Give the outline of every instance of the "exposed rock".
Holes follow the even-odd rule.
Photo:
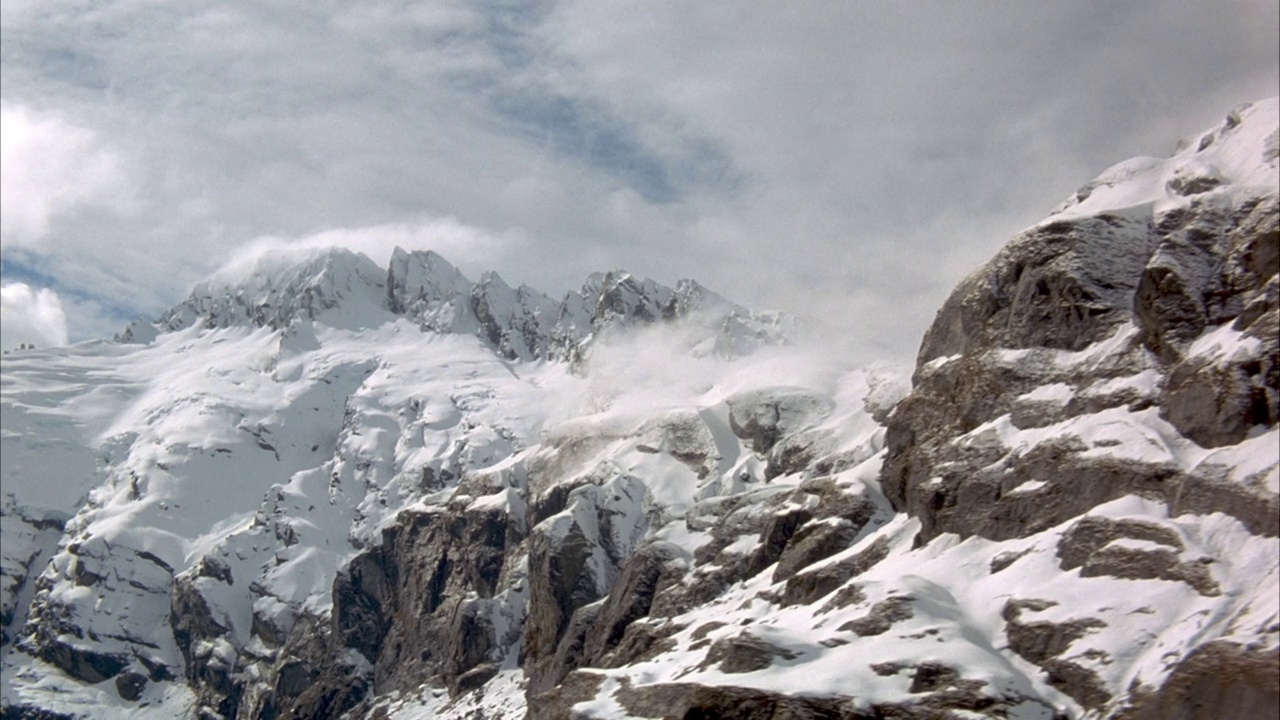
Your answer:
[[[1055,623],[1046,621],[1024,622],[1021,617],[1024,610],[1040,611],[1057,604],[1054,601],[1034,600],[1009,600],[1001,611],[1006,623],[1005,631],[1009,649],[1045,670],[1047,682],[1069,695],[1083,706],[1094,709],[1100,708],[1111,699],[1111,695],[1093,671],[1062,656],[1074,642],[1095,630],[1106,626],[1105,622],[1092,617]]]
[[[618,700],[634,717],[653,718],[677,717],[692,720],[733,717],[743,720],[862,720],[875,716],[858,711],[852,700],[847,698],[814,698],[790,696],[752,688],[728,686],[711,687],[694,684],[665,684],[633,688],[625,687],[618,692]]]
[[[1256,426],[1274,426],[1280,416],[1280,359],[1280,277],[1276,276],[1280,265],[1280,231],[1277,227],[1277,200],[1273,198],[1259,202],[1231,234],[1224,251],[1213,259],[1222,269],[1204,295],[1212,325],[1221,333],[1229,321],[1231,330],[1242,333],[1235,339],[1223,337],[1224,348],[1170,358],[1170,374],[1162,400],[1162,413],[1183,433],[1205,447],[1214,447],[1239,442]]]
[[[1021,617],[1023,610],[1041,611],[1058,603],[1051,601],[1031,599],[1027,600],[1009,600],[1001,611],[1006,623],[1005,630],[1010,649],[1032,663],[1041,664],[1062,654],[1073,643],[1093,630],[1105,626],[1102,621],[1092,618],[1073,620],[1063,623],[1041,622],[1022,622]]]
[[[393,595],[400,584],[399,568],[385,545],[373,551],[356,556],[334,581],[334,628],[337,641],[341,646],[349,647],[360,653],[371,663],[376,662],[393,619]],[[435,609],[429,606],[428,611]]]
[[[294,661],[285,664],[279,671],[275,691],[280,698],[295,698],[301,695],[311,684],[315,679],[314,671],[310,671],[302,662]]]
[[[530,684],[530,693],[537,693],[562,681],[569,672],[589,664],[587,660],[587,644],[591,631],[600,612],[602,602],[598,601],[578,608],[573,613],[566,627],[562,629],[560,637],[553,654],[541,661],[536,683]]]
[[[0,717],[4,720],[76,720],[73,716],[23,704],[6,704],[0,711]]]
[[[558,681],[559,669],[552,659],[574,613],[580,608],[599,599],[599,591],[586,563],[595,548],[575,526],[555,547],[547,536],[536,534],[531,538],[529,555],[530,569],[530,595],[529,614],[526,621],[523,650],[526,666],[529,670],[531,692],[538,692]]]
[[[798,431],[814,423],[829,411],[831,406],[828,399],[804,390],[780,388],[737,395],[727,401],[730,408],[729,423],[735,435],[750,442],[753,450],[762,456],[768,454],[783,436]]]
[[[866,705],[850,697],[819,697],[783,694],[755,688],[727,685],[709,686],[692,683],[665,683],[633,687],[624,681],[614,696],[630,718],[681,718],[688,720],[731,718],[746,720],[921,720],[955,717],[954,710],[978,712],[1000,718],[1023,698],[994,696],[985,693],[982,682],[959,680],[951,687],[943,687],[911,702]],[[571,710],[575,703],[593,696],[603,677],[578,671],[568,677],[564,686],[537,698],[530,706],[530,720],[604,719],[603,715]],[[1065,720],[1065,715],[1050,713],[1054,720]]]
[[[301,720],[316,718],[340,717],[366,699],[372,691],[372,667],[358,652],[350,651],[341,654],[326,664],[323,674],[297,697],[280,709],[276,717],[282,720]]]
[[[876,505],[863,494],[854,494],[840,488],[828,479],[819,478],[802,483],[796,496],[801,500],[806,496],[818,497],[818,504],[814,511],[815,519],[800,527],[787,541],[778,559],[773,577],[774,583],[786,580],[810,565],[840,552],[849,547],[859,536],[877,511]]]
[[[499,666],[491,663],[486,663],[474,667],[458,676],[451,689],[456,694],[464,694],[481,687],[495,676],[499,670]]]
[[[1219,718],[1266,718],[1280,715],[1280,649],[1252,650],[1227,641],[1216,641],[1202,645],[1183,658],[1157,691],[1139,695],[1134,706],[1118,714],[1117,720],[1209,720]]]
[[[492,654],[506,638],[496,638],[489,618],[491,598],[500,590],[508,544],[520,542],[519,523],[512,523],[500,508],[470,510],[465,506],[428,512],[403,512],[396,523],[383,531],[381,544],[354,557],[334,582],[333,609],[326,628],[324,619],[302,615],[294,621],[275,661],[259,668],[271,685],[270,693],[250,688],[245,717],[278,713],[278,717],[329,717],[348,711],[375,693],[434,682],[461,693],[473,690],[493,676]]]
[[[1178,363],[1170,372],[1162,406],[1165,417],[1183,433],[1203,446],[1214,447],[1236,443],[1244,439],[1250,429],[1256,426],[1270,426],[1275,424],[1277,415],[1274,393],[1268,391],[1266,372],[1270,370],[1275,358],[1275,353],[1258,354],[1262,357],[1244,357],[1241,362],[1219,363],[1207,358],[1189,358]]]
[[[1120,538],[1131,538],[1161,544],[1180,551],[1185,547],[1179,535],[1169,528],[1152,522],[1135,520],[1115,520],[1103,517],[1087,516],[1076,522],[1061,538],[1057,551],[1062,569],[1068,570],[1083,566],[1094,553]]]
[[[1270,537],[1280,536],[1280,496],[1264,487],[1251,487],[1244,484],[1196,474],[1186,476],[1174,487],[1169,489],[1171,515],[1224,513],[1238,519],[1254,534]]]
[[[991,560],[990,567],[990,571],[993,575],[1006,569],[1022,557],[1028,554],[1030,550],[1005,552],[998,555]]]
[[[887,538],[879,537],[868,546],[851,557],[840,561],[826,564],[818,568],[800,573],[788,578],[781,599],[783,605],[807,604],[825,596],[872,567],[887,557],[891,548]]]
[[[547,351],[545,346],[550,328],[542,328],[542,318],[551,316],[556,309],[554,301],[526,286],[514,291],[494,273],[486,273],[469,292],[470,307],[480,326],[480,332],[495,348],[499,354],[511,360],[526,358],[544,357]]]
[[[367,659],[353,677],[347,671],[352,668],[351,659],[364,657],[352,649],[338,656],[333,639],[333,624],[330,617],[303,612],[294,619],[291,628],[274,661],[268,660],[257,667],[262,682],[245,684],[240,706],[240,718],[273,717],[307,717],[306,713],[318,707],[345,710],[359,702],[368,690],[369,678]]]
[[[640,437],[648,439],[653,445],[640,445],[636,448],[643,452],[665,452],[684,464],[696,473],[699,479],[705,478],[717,469],[720,461],[714,436],[701,415],[694,411],[670,411],[647,423],[639,431]]]
[[[1093,671],[1077,663],[1067,660],[1054,658],[1044,661],[1041,665],[1045,670],[1048,683],[1071,697],[1082,706],[1091,710],[1098,710],[1107,704],[1112,697],[1101,678]]]
[[[648,615],[655,598],[664,587],[680,580],[687,569],[681,548],[670,543],[654,542],[642,546],[627,562],[593,622],[585,648],[585,655],[589,663],[607,667],[627,664],[629,660],[624,654],[617,653],[605,663],[605,657],[619,647],[626,632],[636,620]]]
[[[604,680],[604,675],[582,671],[573,671],[561,682],[536,695],[531,693],[529,697],[529,707],[526,720],[581,720],[580,716],[573,713],[573,708],[576,704],[593,699]]]
[[[753,576],[776,562],[781,556],[784,549],[799,528],[812,519],[814,512],[803,507],[788,507],[784,511],[770,517],[766,522],[760,536],[761,544],[752,554],[747,563],[747,576]]]
[[[1083,577],[1103,575],[1127,579],[1158,579],[1186,582],[1204,596],[1217,596],[1221,591],[1203,562],[1187,563],[1179,562],[1176,554],[1168,550],[1145,551],[1119,547],[1107,547],[1093,554],[1080,572]]]
[[[147,676],[134,672],[124,672],[116,676],[115,685],[117,691],[121,698],[130,701],[136,701],[140,698],[148,680]]]
[[[1018,428],[1041,427],[1116,407],[1140,409],[1157,400],[1163,416],[1189,438],[1208,448],[1240,442],[1253,428],[1276,426],[1280,331],[1262,322],[1277,306],[1277,202],[1274,194],[1243,199],[1235,207],[1200,199],[1174,206],[1147,222],[1103,214],[1044,223],[1017,237],[990,262],[959,285],[942,308],[921,345],[913,390],[889,419],[882,485],[893,506],[922,518],[921,542],[946,531],[998,539],[1024,536],[1081,513],[1098,504],[1134,492],[1178,504],[1187,486],[1196,488],[1202,511],[1231,513],[1264,533],[1274,524],[1235,497],[1241,490],[1199,475],[1179,473],[1158,462],[1098,462],[1083,448],[1060,439],[1014,454],[997,441],[964,435],[1007,414]],[[1145,372],[1160,377],[1155,399],[1131,390],[1081,395],[1081,388]],[[1074,397],[1058,402],[1031,399],[1030,390],[1053,383],[1065,385]],[[1081,351],[1112,336],[1106,355],[1084,353],[1069,361],[1060,351]],[[1006,491],[1029,479],[1045,484],[1043,492],[1011,496]],[[1250,501],[1268,508],[1276,494],[1253,492]],[[1217,344],[1198,340],[1216,331]],[[1128,322],[1137,334],[1125,335]]]
[[[823,614],[852,605],[860,603],[866,600],[865,592],[859,586],[852,584],[847,584],[842,587],[833,595],[831,599],[820,608],[819,614]]]
[[[876,603],[866,615],[841,625],[838,629],[842,631],[849,631],[861,636],[871,636],[883,634],[889,630],[894,623],[912,618],[914,614],[911,603],[911,597],[890,597]]]
[[[908,691],[912,693],[930,692],[950,686],[955,685],[960,678],[960,673],[953,668],[940,663],[927,662],[917,666],[911,685]]]
[[[46,641],[41,643],[40,657],[58,667],[72,677],[88,683],[97,683],[115,677],[128,663],[128,658],[119,655],[103,653],[81,647],[69,640],[64,641]]]
[[[1113,216],[1102,216],[1070,222],[1062,221],[1038,226],[1019,235],[983,268],[963,280],[943,306],[923,340],[917,361],[922,365],[937,358],[968,354],[992,347],[1080,349],[1107,336],[1119,324],[1127,319],[1127,308],[1151,251],[1145,222]]]
[[[753,672],[769,667],[777,658],[792,659],[798,656],[794,652],[774,646],[747,631],[736,635],[719,639],[713,643],[701,667],[718,666],[722,672],[733,674]]]
[[[187,572],[175,578],[172,589],[170,621],[175,639],[184,659],[186,679],[195,689],[199,705],[225,717],[235,717],[238,711],[243,690],[235,674],[235,650],[227,639],[230,629],[215,617],[201,589],[202,584],[221,581],[202,576],[197,572]]]
[[[817,523],[810,523],[797,532],[788,543],[779,558],[773,577],[774,583],[789,579],[799,571],[815,562],[831,556],[847,548],[856,538],[861,529],[849,521],[841,518],[833,522]]]
[[[1180,358],[1190,342],[1200,335],[1209,322],[1206,296],[1214,279],[1212,273],[1217,260],[1223,253],[1226,238],[1225,227],[1229,227],[1224,217],[1212,207],[1195,205],[1176,209],[1163,215],[1152,229],[1157,245],[1143,271],[1134,299],[1134,309],[1143,342],[1166,364],[1172,364]]]
[[[894,662],[886,662],[882,663],[873,663],[868,666],[880,677],[886,677],[895,675],[909,666],[902,663]]]
[[[1114,520],[1096,517],[1084,517],[1062,535],[1058,550],[1062,569],[1068,570],[1080,567],[1083,577],[1103,575],[1131,579],[1158,579],[1186,582],[1203,595],[1214,596],[1221,592],[1209,571],[1205,557],[1193,562],[1181,562],[1178,557],[1184,546],[1178,535],[1169,529],[1154,523],[1131,520]],[[1136,549],[1111,544],[1123,537],[1160,544],[1170,549]]]
[[[596,665],[606,668],[621,667],[650,660],[662,654],[676,649],[677,645],[671,636],[682,630],[685,626],[677,623],[642,619],[630,624],[615,649],[603,655]]]
[[[1273,464],[1257,435],[1274,432],[1280,398],[1280,209],[1273,194],[1247,198],[1226,167],[1182,155],[1174,162],[1143,160],[1111,170],[957,286],[923,341],[912,389],[863,370],[840,376],[836,393],[732,380],[680,407],[632,411],[619,402],[602,341],[624,329],[705,313],[717,330],[696,337],[695,356],[773,342],[782,319],[748,313],[690,282],[670,288],[621,273],[598,274],[559,303],[489,273],[473,284],[435,254],[396,252],[385,277],[362,258],[339,250],[232,288],[205,286],[155,330],[190,328],[190,348],[207,342],[201,328],[261,327],[268,357],[245,378],[299,388],[303,396],[255,414],[237,405],[230,434],[247,441],[201,448],[125,435],[90,454],[113,473],[73,521],[50,532],[49,544],[4,557],[6,643],[25,602],[31,609],[12,658],[27,652],[56,666],[56,682],[10,673],[21,701],[37,686],[113,691],[127,703],[189,695],[169,687],[180,655],[199,718],[528,717],[536,720],[605,717],[791,719],[1010,717],[1193,718],[1221,711],[1247,716],[1280,711],[1276,621],[1240,569],[1265,573],[1280,523]],[[161,497],[161,486],[206,480],[233,458],[270,476],[262,507],[184,538],[199,556],[133,551],[93,524],[120,503],[155,503],[168,523],[188,496]],[[326,331],[383,313],[392,328],[477,336],[482,342],[439,342],[466,361],[433,366],[373,352],[342,372],[313,376]],[[552,399],[538,394],[548,359],[565,359],[583,376],[592,413],[563,423],[501,412]],[[1144,172],[1157,201],[1085,213],[1112,188]],[[132,598],[161,597],[172,636],[136,637]],[[1247,112],[1199,140],[1210,155],[1231,143]],[[293,414],[341,413],[333,427],[300,434]],[[827,678],[849,671],[850,685],[806,684],[809,668]],[[319,569],[328,599],[293,579]],[[983,634],[1002,602],[1003,637]],[[39,712],[6,699],[5,718]],[[1142,599],[1100,597],[1123,585]],[[163,404],[136,414],[165,418]]]

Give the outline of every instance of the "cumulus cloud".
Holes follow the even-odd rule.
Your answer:
[[[14,282],[0,285],[0,347],[5,351],[16,349],[21,345],[41,347],[64,345],[68,340],[67,318],[62,302],[57,293],[47,288],[34,288],[24,283]]]
[[[257,238],[235,249],[230,258],[216,271],[217,275],[232,278],[242,277],[269,257],[275,263],[290,263],[302,260],[321,250],[338,247],[366,255],[376,263],[384,265],[389,262],[393,250],[398,247],[408,250],[433,250],[473,277],[496,264],[500,258],[513,254],[522,245],[524,237],[518,232],[496,233],[465,225],[453,218],[435,218],[402,223],[393,223],[368,227],[331,229],[296,238],[266,236]]]
[[[95,132],[70,123],[55,115],[36,113],[21,104],[0,104],[0,202],[5,210],[0,215],[0,231],[6,243],[36,244],[48,235],[52,218],[82,205],[107,206],[121,212],[127,211],[133,204],[125,172],[118,156],[102,146]]]

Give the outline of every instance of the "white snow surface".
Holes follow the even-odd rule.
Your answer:
[[[772,590],[769,571],[738,585],[712,603],[674,620],[686,628],[675,636],[679,647],[642,664],[599,672],[635,687],[653,683],[688,682],[754,687],[779,692],[853,697],[861,704],[910,701],[911,672],[880,674],[870,666],[893,662],[906,669],[925,661],[963,668],[964,677],[986,681],[1010,695],[1036,699],[1025,707],[1049,718],[1053,710],[1085,715],[1080,706],[1045,683],[1043,673],[1004,647],[1002,609],[1009,599],[1047,599],[1055,604],[1039,612],[1024,610],[1024,621],[1098,620],[1098,627],[1072,645],[1064,656],[1098,673],[1109,689],[1121,690],[1136,682],[1155,687],[1168,674],[1171,658],[1182,656],[1206,637],[1226,636],[1244,643],[1275,645],[1277,544],[1274,538],[1262,542],[1233,520],[1223,516],[1167,518],[1161,505],[1130,497],[1098,507],[1090,514],[1107,518],[1154,520],[1173,530],[1188,545],[1181,555],[1193,560],[1202,554],[1231,558],[1212,572],[1228,600],[1204,597],[1185,584],[1166,581],[1142,582],[1061,572],[1056,550],[1067,524],[1024,540],[999,543],[974,537],[962,542],[949,535],[916,550],[907,549],[918,525],[903,515],[828,563],[852,555],[882,537],[894,538],[896,550],[857,581],[867,599],[843,608],[815,605],[781,608],[766,599]],[[702,635],[714,639],[749,634],[782,651],[778,660],[762,671],[729,674],[704,663],[705,645],[694,639]],[[907,598],[914,615],[883,634],[861,637],[840,629],[844,623],[864,616],[875,603],[890,597]],[[575,707],[590,717],[612,717],[600,700]],[[993,572],[992,559],[1011,552],[1021,555],[1009,568]]]
[[[1127,215],[1134,211],[1157,215],[1188,204],[1194,199],[1229,205],[1241,198],[1274,192],[1280,181],[1280,160],[1275,151],[1280,124],[1280,99],[1274,97],[1241,106],[1230,113],[1224,123],[1204,133],[1180,141],[1176,154],[1166,159],[1143,157],[1129,159],[1108,169],[1053,210],[1041,225],[1065,220],[1087,218],[1104,214]]]
[[[1210,638],[1270,649],[1280,641],[1280,540],[1256,536],[1224,514],[1169,516],[1165,504],[1129,495],[1091,509],[1090,516],[1155,524],[1179,539],[1178,560],[1207,567],[1216,595],[1175,580],[1131,580],[1061,569],[1058,547],[1075,519],[1028,537],[1000,542],[947,535],[913,548],[920,521],[892,511],[877,484],[886,440],[879,422],[910,389],[907,368],[859,368],[793,343],[798,323],[787,315],[749,312],[689,281],[670,288],[618,272],[591,276],[581,291],[558,301],[488,274],[474,284],[436,254],[395,252],[388,270],[345,250],[262,257],[252,266],[226,268],[157,323],[135,323],[116,341],[6,355],[0,375],[0,608],[8,619],[0,676],[0,698],[78,717],[188,718],[196,698],[181,682],[151,682],[138,702],[124,701],[111,681],[82,683],[23,650],[29,607],[54,608],[84,633],[69,644],[167,665],[181,678],[183,661],[168,621],[173,577],[193,578],[226,635],[202,650],[229,662],[255,649],[254,613],[285,628],[300,612],[327,613],[335,574],[406,509],[428,511],[452,503],[522,513],[534,483],[593,478],[539,529],[555,537],[573,527],[625,555],[651,539],[672,542],[690,557],[711,540],[705,520],[726,496],[742,496],[746,514],[814,479],[810,469],[764,481],[768,459],[731,430],[731,420],[768,422],[830,463],[831,479],[845,492],[870,499],[877,511],[852,546],[805,569],[840,563],[881,542],[889,556],[855,579],[860,598],[782,606],[772,566],[672,620],[673,647],[642,663],[606,670],[599,694],[574,708],[584,718],[620,717],[619,688],[689,681],[850,698],[860,705],[910,701],[914,665],[944,663],[1010,699],[1009,718],[1091,715],[1048,682],[1045,672],[1010,650],[1002,609],[1012,600],[1045,601],[1021,611],[1025,622],[1095,621],[1061,656],[1092,671],[1112,695],[1161,684],[1179,658]],[[1148,218],[1196,199],[1227,204],[1277,184],[1276,156],[1256,157],[1257,147],[1274,147],[1280,104],[1274,99],[1237,109],[1223,126],[1193,139],[1168,160],[1141,158],[1116,165],[1055,210],[1046,222],[1108,214]],[[954,440],[1018,455],[1050,442],[1071,440],[1089,454],[1206,473],[1265,492],[1280,493],[1280,428],[1260,429],[1240,444],[1207,450],[1183,437],[1152,408],[1116,407],[1024,429],[1005,414]],[[377,698],[387,718],[521,718],[526,711],[517,615],[494,614],[494,623],[508,643],[498,675],[479,691],[456,698],[433,686]],[[1080,352],[999,349],[987,359],[1087,372],[1120,352],[1138,331],[1129,325]],[[1077,397],[1159,394],[1159,372],[1145,370],[1088,385],[1044,384],[1019,400],[1065,406]],[[707,661],[707,646],[744,633],[780,652],[761,670],[732,674]],[[844,628],[892,597],[912,611],[881,634],[858,635]],[[1254,341],[1225,326],[1207,330],[1189,353],[1226,359]],[[742,534],[723,551],[726,557],[750,554],[761,543],[758,534]],[[603,594],[616,572],[601,552],[591,558]],[[1135,553],[1167,551],[1130,537],[1112,549]],[[1031,478],[1009,491],[1035,495],[1046,483]],[[642,329],[634,318],[684,318]],[[504,597],[519,602],[528,590],[517,580]],[[937,371],[956,357],[938,358],[921,371]]]
[[[389,311],[384,277],[362,256],[333,250],[290,263],[269,258],[250,268],[232,268],[201,286],[151,334],[135,323],[124,342],[96,342],[6,356],[3,368],[3,596],[13,640],[19,641],[36,585],[44,586],[44,600],[72,615],[97,652],[142,656],[180,673],[183,663],[168,624],[171,578],[191,573],[214,617],[230,634],[206,651],[233,657],[258,642],[250,633],[255,610],[285,628],[297,612],[327,613],[335,572],[404,510],[448,503],[463,475],[519,476],[528,457],[557,453],[557,442],[586,437],[605,444],[582,462],[582,471],[614,474],[599,496],[622,497],[616,511],[633,519],[611,525],[632,532],[614,543],[626,552],[650,533],[676,537],[680,523],[650,528],[648,517],[679,517],[701,498],[759,483],[762,465],[729,430],[727,397],[782,386],[846,399],[847,409],[817,408],[810,426],[849,424],[844,440],[855,445],[880,428],[860,418],[870,376],[890,387],[894,371],[849,369],[798,348],[738,344],[756,355],[739,359],[699,350],[706,325],[679,322],[598,341],[580,364],[526,358],[509,361],[468,322],[451,320],[425,289],[402,303],[422,310],[416,315]],[[31,702],[58,713],[133,716],[137,706],[119,698],[111,684],[83,685],[5,642],[2,686],[5,702]],[[396,253],[407,281],[437,288],[450,302],[472,287],[438,256]],[[143,701],[156,717],[184,717],[193,698],[170,683],[151,683]],[[640,288],[677,302],[729,304],[692,284],[667,292],[649,281]],[[512,508],[525,500],[515,486],[469,500],[473,506]],[[703,451],[710,462],[702,476],[669,453]],[[510,300],[534,297],[487,275],[480,283]],[[594,525],[594,510],[578,507],[580,525]],[[639,292],[623,299],[639,305],[653,300]],[[75,578],[85,572],[104,578],[86,585]],[[203,571],[207,566],[225,569],[227,581]]]
[[[597,346],[577,373],[564,362],[505,360],[476,335],[423,332],[418,323],[382,312],[382,322],[358,329],[305,319],[278,330],[244,324],[210,329],[197,324],[159,335],[149,344],[92,343],[7,357],[3,373],[4,606],[24,614],[34,577],[18,588],[12,580],[27,565],[49,585],[49,598],[81,611],[81,626],[99,636],[99,649],[143,653],[176,669],[183,665],[168,626],[170,574],[190,573],[201,561],[217,560],[235,582],[201,577],[200,589],[229,635],[208,651],[231,657],[256,643],[249,630],[255,609],[285,625],[298,611],[326,612],[336,571],[406,507],[425,508],[454,501],[456,482],[465,475],[515,478],[465,502],[510,510],[523,502],[519,478],[533,458],[558,461],[564,478],[596,473],[605,479],[589,504],[575,503],[545,522],[596,531],[597,503],[615,516],[613,546],[625,551],[656,537],[693,551],[710,539],[689,526],[704,504],[731,493],[765,498],[798,486],[804,474],[762,481],[763,460],[729,430],[729,412],[764,401],[782,403],[781,425],[852,461],[834,479],[850,492],[876,498],[882,510],[852,548],[817,564],[839,562],[885,537],[891,555],[857,580],[866,598],[843,607],[777,605],[771,568],[680,618],[675,648],[645,663],[608,671],[601,695],[577,708],[586,717],[617,717],[616,687],[680,681],[848,696],[862,703],[909,701],[910,671],[882,674],[868,664],[942,662],[1019,700],[1020,718],[1083,710],[1046,682],[1043,672],[1004,647],[1001,608],[1011,598],[1056,602],[1035,619],[1095,618],[1106,624],[1070,646],[1068,656],[1094,670],[1115,693],[1137,682],[1157,687],[1174,658],[1209,636],[1274,645],[1279,545],[1223,515],[1168,517],[1163,505],[1128,497],[1095,509],[1095,515],[1159,522],[1183,539],[1185,560],[1209,555],[1221,595],[1207,598],[1183,583],[1081,576],[1060,571],[1056,549],[1067,525],[1008,543],[948,536],[911,550],[918,522],[888,510],[877,485],[884,431],[868,411],[890,407],[907,389],[905,369],[856,369],[797,348],[766,348],[747,358],[690,357],[684,329],[653,330]],[[1133,412],[1120,407],[1024,431],[1004,417],[976,429],[958,442],[991,436],[1015,454],[1057,437],[1079,437],[1095,452],[1186,468],[1220,464],[1233,477],[1277,489],[1277,429],[1211,452],[1183,439],[1151,409]],[[29,701],[55,711],[104,717],[185,717],[194,699],[178,682],[148,684],[143,715],[110,686],[80,683],[8,644],[2,686],[6,701]],[[525,687],[512,650],[504,670],[480,692],[454,699],[437,687],[378,700],[390,717],[523,717]],[[706,645],[693,637],[700,627],[710,641],[746,632],[791,656],[758,672],[729,674],[705,663]],[[889,596],[907,598],[914,615],[881,635],[859,637],[838,629]],[[1115,338],[1078,352],[1051,357],[1061,365],[1095,362]],[[1064,402],[1071,388],[1047,385],[1024,399]],[[78,567],[116,578],[87,587],[72,581]],[[1149,386],[1151,378],[1140,374],[1090,391]],[[760,539],[748,533],[724,552],[750,554]],[[65,534],[35,528],[44,519],[68,521]],[[1017,553],[1009,568],[992,573],[993,559]],[[1034,493],[1044,484],[1031,480],[1012,491]]]

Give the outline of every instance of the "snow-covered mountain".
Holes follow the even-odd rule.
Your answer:
[[[506,360],[579,360],[595,339],[634,325],[681,319],[704,330],[698,351],[732,356],[761,346],[786,343],[797,331],[795,318],[785,313],[757,313],[732,303],[691,280],[680,280],[674,288],[621,271],[592,274],[577,293],[569,293],[558,302],[529,286],[513,289],[492,271],[474,283],[433,250],[409,253],[397,247],[385,271],[365,256],[340,248],[298,251],[278,250],[233,264],[195,288],[189,299],[153,323],[138,321],[117,338],[126,342],[151,341],[160,333],[176,331],[196,325],[208,329],[249,325],[291,332],[309,322],[350,330],[372,329],[396,318],[410,320],[423,332],[475,335],[485,340]]]
[[[596,275],[560,301],[487,273],[474,283],[437,254],[397,251],[386,268],[347,250],[268,255],[224,270],[154,323],[136,322],[115,341],[5,355],[1,384],[3,713],[7,717],[468,718],[1130,718],[1267,716],[1280,710],[1280,214],[1280,102],[1247,105],[1167,158],[1125,161],[1091,182],[959,285],[925,336],[916,368],[859,367],[808,349],[789,315],[748,311],[687,280],[673,288],[618,272]]]

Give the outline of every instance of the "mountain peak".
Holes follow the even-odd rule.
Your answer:
[[[673,356],[669,339],[708,356],[786,340],[789,316],[747,311],[689,280],[671,287],[620,271],[596,274],[560,301],[486,273],[474,283],[436,253],[396,251],[386,269],[342,249],[258,259],[201,286],[170,318],[186,330],[140,345],[89,343],[4,361],[0,520],[0,717],[378,718],[849,717],[1131,718],[1275,716],[1280,635],[1280,293],[1280,196],[1246,166],[1274,156],[1256,103],[1163,160],[1130,160],[1055,218],[1021,233],[952,292],[923,341],[913,377],[801,352],[764,353],[732,361]],[[644,326],[674,328],[613,344],[608,339]],[[202,332],[235,323],[279,332]]]
[[[1209,200],[1237,205],[1241,199],[1273,192],[1280,182],[1280,96],[1267,99],[1242,105],[1231,111],[1222,122],[1207,131],[1182,139],[1170,158],[1135,157],[1116,164],[1085,185],[1053,210],[1041,224],[1109,213],[1130,213],[1144,210],[1157,214]]]
[[[148,343],[159,334],[198,325],[211,328],[245,325],[282,329],[297,321],[316,322],[348,330],[373,328],[402,317],[416,323],[423,332],[477,335],[507,360],[571,360],[582,357],[587,345],[609,332],[666,322],[687,321],[702,324],[717,353],[740,354],[761,343],[775,344],[787,341],[778,314],[756,314],[687,279],[673,287],[620,270],[590,274],[580,290],[557,301],[526,284],[514,289],[495,271],[486,271],[474,282],[436,251],[394,249],[384,270],[366,256],[342,247],[297,249],[277,248],[231,263],[194,288],[189,298],[152,323],[136,322],[118,336],[122,341]],[[744,321],[759,326],[745,331]]]
[[[374,318],[383,304],[382,293],[383,273],[367,256],[339,247],[301,249],[277,248],[228,264],[207,280],[196,285],[187,300],[161,316],[156,325],[159,332],[179,330],[200,322],[211,328],[246,324],[282,329],[297,319],[322,320],[332,325],[353,328]]]
[[[387,287],[389,310],[396,314],[407,314],[420,317],[439,310],[439,306],[469,292],[472,282],[442,256],[433,251],[419,251],[407,252],[398,246],[393,252],[387,272]],[[452,328],[452,324],[442,323],[438,318],[431,325],[436,329]]]

